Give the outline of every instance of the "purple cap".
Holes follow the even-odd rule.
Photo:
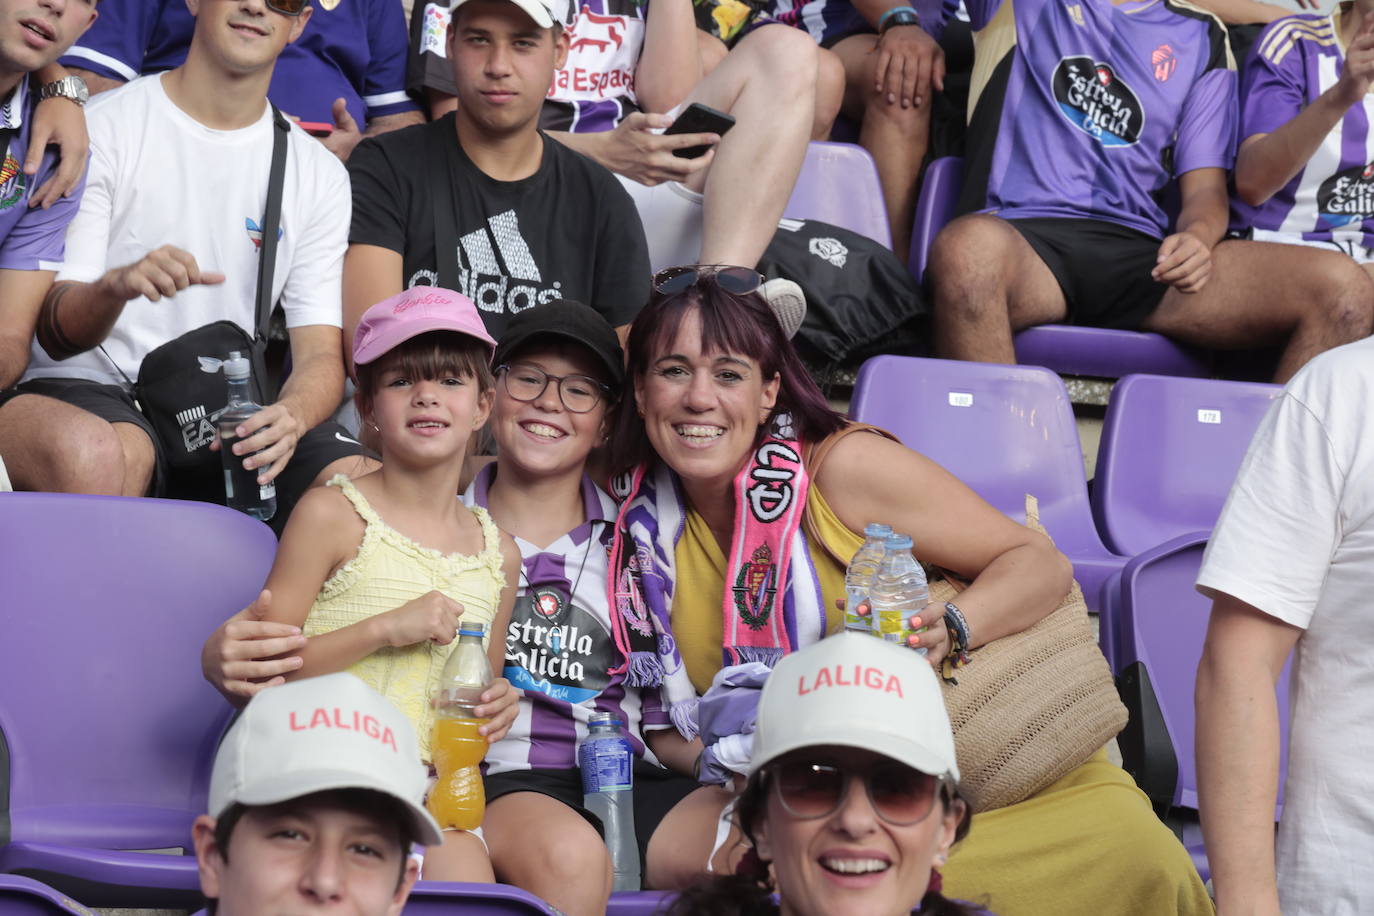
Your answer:
[[[354,362],[359,365],[371,363],[404,341],[431,331],[453,331],[478,339],[494,351],[496,343],[486,330],[477,308],[469,298],[451,290],[432,286],[416,286],[375,304],[365,312],[357,328],[354,341]]]

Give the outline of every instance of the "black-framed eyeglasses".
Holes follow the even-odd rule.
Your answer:
[[[656,273],[653,278],[654,289],[661,294],[669,295],[681,292],[695,285],[703,278],[709,277],[726,292],[738,295],[744,295],[757,291],[763,282],[763,276],[751,268],[727,265],[690,265],[665,268]]]
[[[837,766],[803,760],[791,760],[774,765],[770,770],[779,800],[786,811],[797,819],[815,819],[833,814],[844,803],[854,779],[862,780],[874,810],[881,819],[893,825],[904,826],[919,822],[929,815],[943,778],[922,772],[895,761],[880,762],[860,775],[851,773]]]
[[[505,390],[515,401],[532,402],[542,395],[550,382],[555,382],[561,403],[571,413],[586,413],[592,410],[604,399],[610,401],[611,387],[588,377],[580,375],[554,376],[534,366],[517,363],[499,365],[496,370],[502,377]]]
[[[271,10],[280,14],[291,17],[299,17],[309,5],[311,0],[264,0],[265,5]]]

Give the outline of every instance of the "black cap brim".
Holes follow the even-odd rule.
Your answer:
[[[571,300],[560,299],[537,305],[518,313],[512,317],[498,341],[493,362],[498,365],[505,363],[508,357],[531,339],[538,337],[562,338],[580,344],[590,350],[604,368],[613,387],[619,389],[624,379],[624,356],[615,330],[599,313],[584,304]]]

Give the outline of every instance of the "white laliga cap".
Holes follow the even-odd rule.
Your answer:
[[[255,695],[224,738],[216,755],[209,791],[209,813],[217,819],[234,802],[248,806],[271,805],[323,791],[346,789],[370,789],[396,798],[408,809],[418,842],[428,846],[442,843],[441,830],[422,804],[429,774],[420,760],[417,740],[410,722],[400,710],[353,675],[337,673],[270,687]]]
[[[556,24],[567,25],[567,0],[509,0],[523,11],[541,28],[551,28]],[[457,10],[469,0],[453,0],[450,6],[450,15],[456,14]]]
[[[953,736],[937,676],[925,658],[910,650],[861,633],[841,633],[780,659],[766,682],[760,699],[750,772],[793,750],[820,745],[849,746],[873,751],[926,773],[959,781]]]

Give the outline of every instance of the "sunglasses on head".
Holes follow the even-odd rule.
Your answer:
[[[879,817],[890,824],[900,826],[915,824],[929,815],[943,779],[893,761],[880,762],[858,775],[836,766],[802,759],[781,762],[771,768],[775,790],[784,809],[797,819],[815,819],[831,815],[844,804],[854,779],[864,782],[870,803]]]
[[[283,15],[291,17],[296,17],[302,14],[305,8],[309,6],[310,0],[263,0],[268,9]]]
[[[724,291],[738,295],[744,295],[757,291],[763,280],[762,275],[750,268],[726,265],[691,265],[665,268],[653,276],[653,289],[662,294],[669,295],[681,292],[695,285],[702,279],[710,278]]]

